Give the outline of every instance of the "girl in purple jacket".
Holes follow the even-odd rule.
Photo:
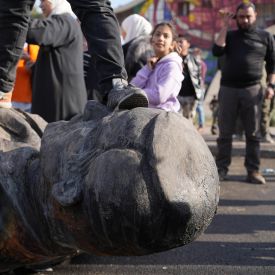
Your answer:
[[[180,90],[183,78],[182,69],[182,59],[175,50],[176,48],[176,32],[171,24],[166,22],[156,25],[152,33],[151,44],[155,53],[155,56],[149,59],[147,63],[143,68],[139,70],[135,78],[130,82],[134,85],[144,90],[146,93],[149,100],[149,107],[162,109],[166,111],[171,111],[178,112],[180,109],[180,105],[177,97]]]

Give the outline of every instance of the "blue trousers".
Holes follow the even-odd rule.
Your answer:
[[[112,9],[109,1],[103,0],[69,0],[73,10],[80,20],[83,32],[88,42],[90,52],[93,58],[94,65],[96,68],[98,84],[103,98],[107,95],[112,86],[112,78],[119,78],[127,79],[127,74],[124,65],[124,60],[119,31],[119,25]],[[0,0],[0,91],[4,92],[8,92],[12,90],[14,83],[16,71],[16,66],[22,52],[28,29],[28,25],[30,18],[30,14],[35,0]]]

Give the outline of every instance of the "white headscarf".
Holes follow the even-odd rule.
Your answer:
[[[48,0],[52,5],[52,9],[53,9],[50,15],[54,15],[66,13],[70,13],[74,18],[75,16],[73,12],[69,3],[65,0]]]
[[[121,25],[123,30],[126,32],[126,35],[124,39],[124,43],[126,43],[137,37],[141,36],[142,35],[148,35],[150,34],[152,30],[152,26],[150,22],[148,21],[143,17],[137,14],[133,14],[124,19]]]

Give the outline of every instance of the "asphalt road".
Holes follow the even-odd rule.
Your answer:
[[[229,180],[221,183],[221,192],[219,205],[217,213],[211,224],[205,232],[194,242],[186,246],[175,249],[162,253],[139,257],[105,257],[93,255],[81,255],[75,258],[69,263],[57,266],[51,274],[55,275],[60,274],[101,274],[191,274],[275,274],[275,175],[268,175],[266,185],[254,185],[245,182],[245,170],[243,166],[243,157],[238,156],[233,158],[232,164],[229,173]],[[275,168],[275,159],[262,159],[262,168]],[[37,274],[46,274],[44,271]]]

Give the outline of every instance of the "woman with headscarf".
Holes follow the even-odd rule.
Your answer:
[[[150,34],[152,30],[152,24],[143,17],[137,14],[134,14],[129,16],[122,22],[121,26],[122,34],[124,42],[123,49],[125,61],[125,67],[130,81],[136,74],[147,62],[148,58],[153,57],[153,52],[150,41]]]
[[[46,19],[33,19],[30,23],[27,38],[28,43],[40,45],[39,54],[33,72],[33,92],[32,113],[38,114],[48,122],[52,122],[60,120],[69,120],[75,115],[83,112],[87,99],[83,70],[83,52],[82,33],[79,24],[74,17],[69,3],[64,0],[41,0],[40,6]]]

